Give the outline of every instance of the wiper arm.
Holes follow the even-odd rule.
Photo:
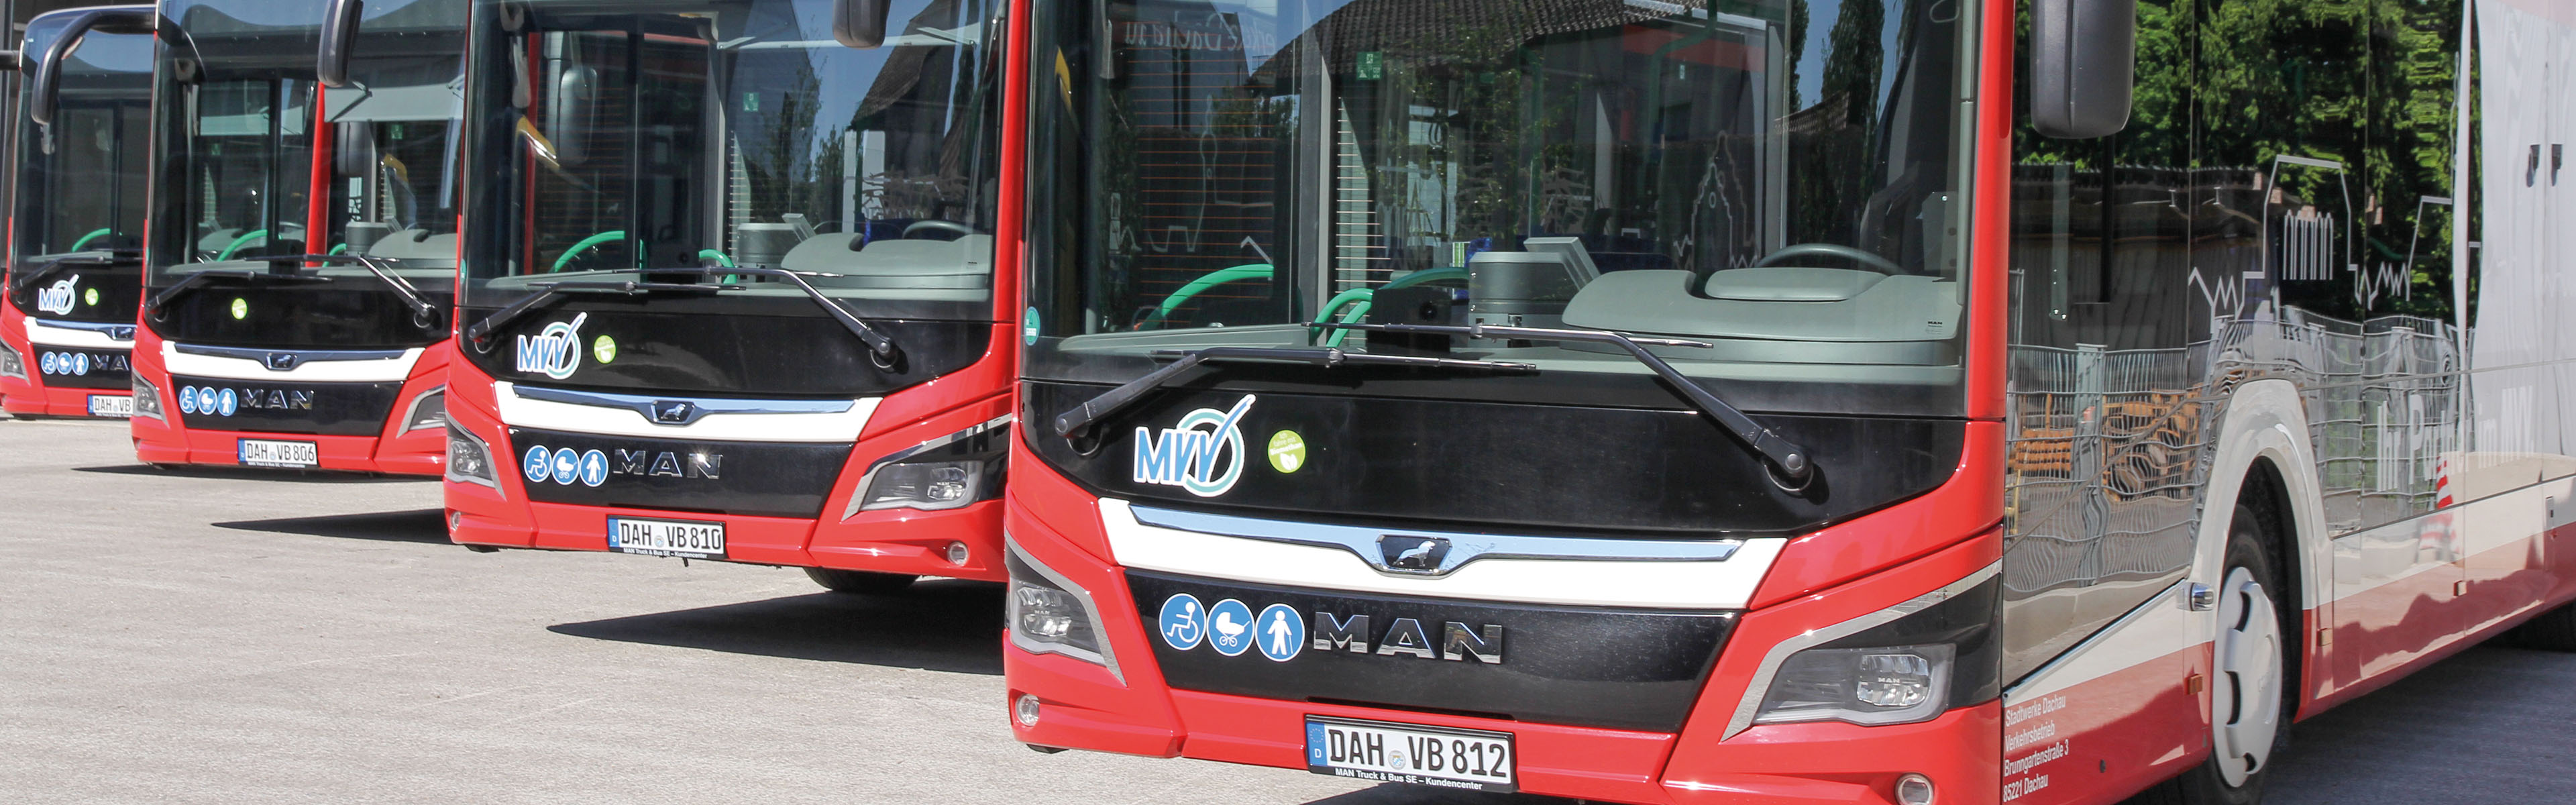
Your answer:
[[[9,290],[14,294],[22,294],[42,280],[70,267],[80,265],[112,265],[128,256],[115,252],[110,252],[104,256],[86,253],[75,253],[59,256],[31,268],[14,279]],[[139,252],[131,256],[139,257]]]
[[[1650,346],[1712,347],[1708,342],[1672,339],[1635,338],[1614,331],[1479,325],[1439,325],[1318,322],[1315,326],[1326,328],[1401,333],[1462,335],[1472,339],[1498,340],[1511,339],[1592,342],[1616,345],[1649,369],[1688,402],[1774,466],[1788,481],[1805,483],[1815,470],[1806,450],[1769,429],[1688,378],[1645,347]]]
[[[426,329],[438,322],[439,308],[425,299],[416,286],[382,267],[380,259],[351,254],[307,254],[303,255],[275,255],[241,258],[247,261],[299,267],[304,263],[330,263],[359,265],[395,292],[414,312],[414,323]]]
[[[656,292],[694,292],[709,293],[742,286],[714,286],[690,283],[665,283],[629,280],[623,281],[568,281],[536,284],[537,289],[520,297],[474,324],[465,331],[465,337],[480,347],[493,333],[528,314],[544,303],[559,296],[577,293],[605,293],[631,296]],[[619,269],[618,273],[634,273],[634,269]]]
[[[154,295],[144,306],[144,313],[157,317],[163,307],[176,298],[217,279],[226,279],[242,281],[247,283],[270,282],[321,282],[322,278],[296,273],[282,273],[274,271],[255,271],[240,269],[224,270],[218,269],[192,273]]]
[[[806,280],[807,276],[836,277],[844,275],[822,272],[802,272],[764,266],[736,266],[702,265],[697,267],[673,270],[652,268],[645,273],[691,273],[703,276],[741,275],[773,277],[789,281],[868,347],[871,361],[880,369],[891,370],[897,365],[903,354],[897,343],[839,305]]]
[[[735,275],[776,277],[789,281],[867,346],[872,362],[882,369],[892,370],[902,358],[902,351],[894,341],[841,307],[805,280],[807,276],[841,276],[822,272],[802,272],[759,266],[698,266],[669,268],[619,269],[619,273],[658,275],[724,276]],[[565,282],[551,284],[518,300],[485,318],[467,332],[468,337],[480,341],[502,326],[522,316],[537,304],[560,292],[608,292],[633,294],[657,291],[703,291],[740,290],[747,286],[625,281],[621,282]]]
[[[1131,406],[1176,377],[1206,362],[1275,362],[1300,363],[1329,368],[1351,365],[1385,365],[1521,372],[1537,370],[1535,364],[1357,353],[1335,348],[1308,348],[1233,346],[1183,351],[1167,350],[1154,352],[1154,356],[1176,358],[1172,363],[1105,392],[1054,418],[1055,434],[1068,440],[1079,438],[1100,420]]]

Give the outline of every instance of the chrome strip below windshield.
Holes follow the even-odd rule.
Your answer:
[[[186,344],[172,344],[172,348],[178,353],[259,361],[265,366],[282,371],[300,365],[317,362],[384,360],[397,360],[406,356],[410,349],[348,350],[272,349],[262,348],[230,347]],[[282,360],[287,363],[283,368],[276,365]],[[292,356],[280,360],[271,356]]]
[[[1442,576],[1478,559],[1520,559],[1594,561],[1689,561],[1724,562],[1744,545],[1743,539],[1691,540],[1657,540],[1531,536],[1371,528],[1252,518],[1136,506],[1128,507],[1137,521],[1144,525],[1257,540],[1347,549],[1380,573],[1409,576]],[[1436,566],[1425,571],[1393,567],[1381,541],[1408,538],[1444,541],[1449,547]]]
[[[831,414],[849,412],[856,403],[851,400],[768,400],[671,396],[651,396],[516,386],[512,391],[521,398],[576,405],[631,410],[657,425],[678,426],[689,425],[710,414]]]
[[[98,332],[113,340],[122,340],[129,341],[133,339],[136,325],[129,323],[103,323],[70,321],[31,317],[32,322],[40,326],[54,328]]]

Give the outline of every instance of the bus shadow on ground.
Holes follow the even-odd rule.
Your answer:
[[[1000,642],[1003,617],[1003,586],[998,583],[927,579],[899,594],[884,596],[823,593],[550,626],[549,631],[570,636],[784,658],[987,675],[1001,674]]]
[[[349,472],[276,469],[214,465],[174,465],[158,467],[141,464],[129,464],[73,468],[76,472],[153,477],[253,480],[269,483],[304,483],[327,484],[374,483],[437,483],[437,477],[385,475]]]
[[[2296,725],[2288,754],[2279,759],[2266,785],[2265,802],[2274,805],[2306,805],[2310,803],[2400,802],[2418,805],[2567,801],[2569,787],[2576,784],[2576,699],[2565,692],[2576,687],[2576,654],[2537,651],[2493,643],[2473,648],[2351,702]]]
[[[1306,805],[1576,805],[1584,801],[1522,794],[1490,794],[1393,783],[1388,783],[1370,788],[1311,801]]]
[[[443,513],[439,508],[405,511],[225,522],[213,523],[217,528],[338,538],[435,544],[446,544],[450,541],[442,521]]]

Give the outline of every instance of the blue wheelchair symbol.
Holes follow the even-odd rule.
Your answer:
[[[1175,649],[1185,651],[1197,647],[1205,637],[1207,629],[1207,612],[1198,599],[1188,594],[1176,594],[1167,599],[1161,609],[1158,628],[1165,643]]]

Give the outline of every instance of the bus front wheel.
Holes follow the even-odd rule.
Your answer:
[[[2277,597],[2289,587],[2282,582],[2285,569],[2275,567],[2272,536],[2265,529],[2266,519],[2252,508],[2239,503],[2232,513],[2224,574],[2217,590],[2218,633],[2214,646],[2210,699],[2212,730],[2211,754],[2204,762],[2140,798],[2140,802],[2164,805],[2252,805],[2261,801],[2266,771],[2287,745],[2293,684],[2286,618],[2296,613],[2296,603],[2283,604]]]
[[[2509,633],[2511,643],[2533,649],[2576,653],[2576,603],[2540,615]]]

